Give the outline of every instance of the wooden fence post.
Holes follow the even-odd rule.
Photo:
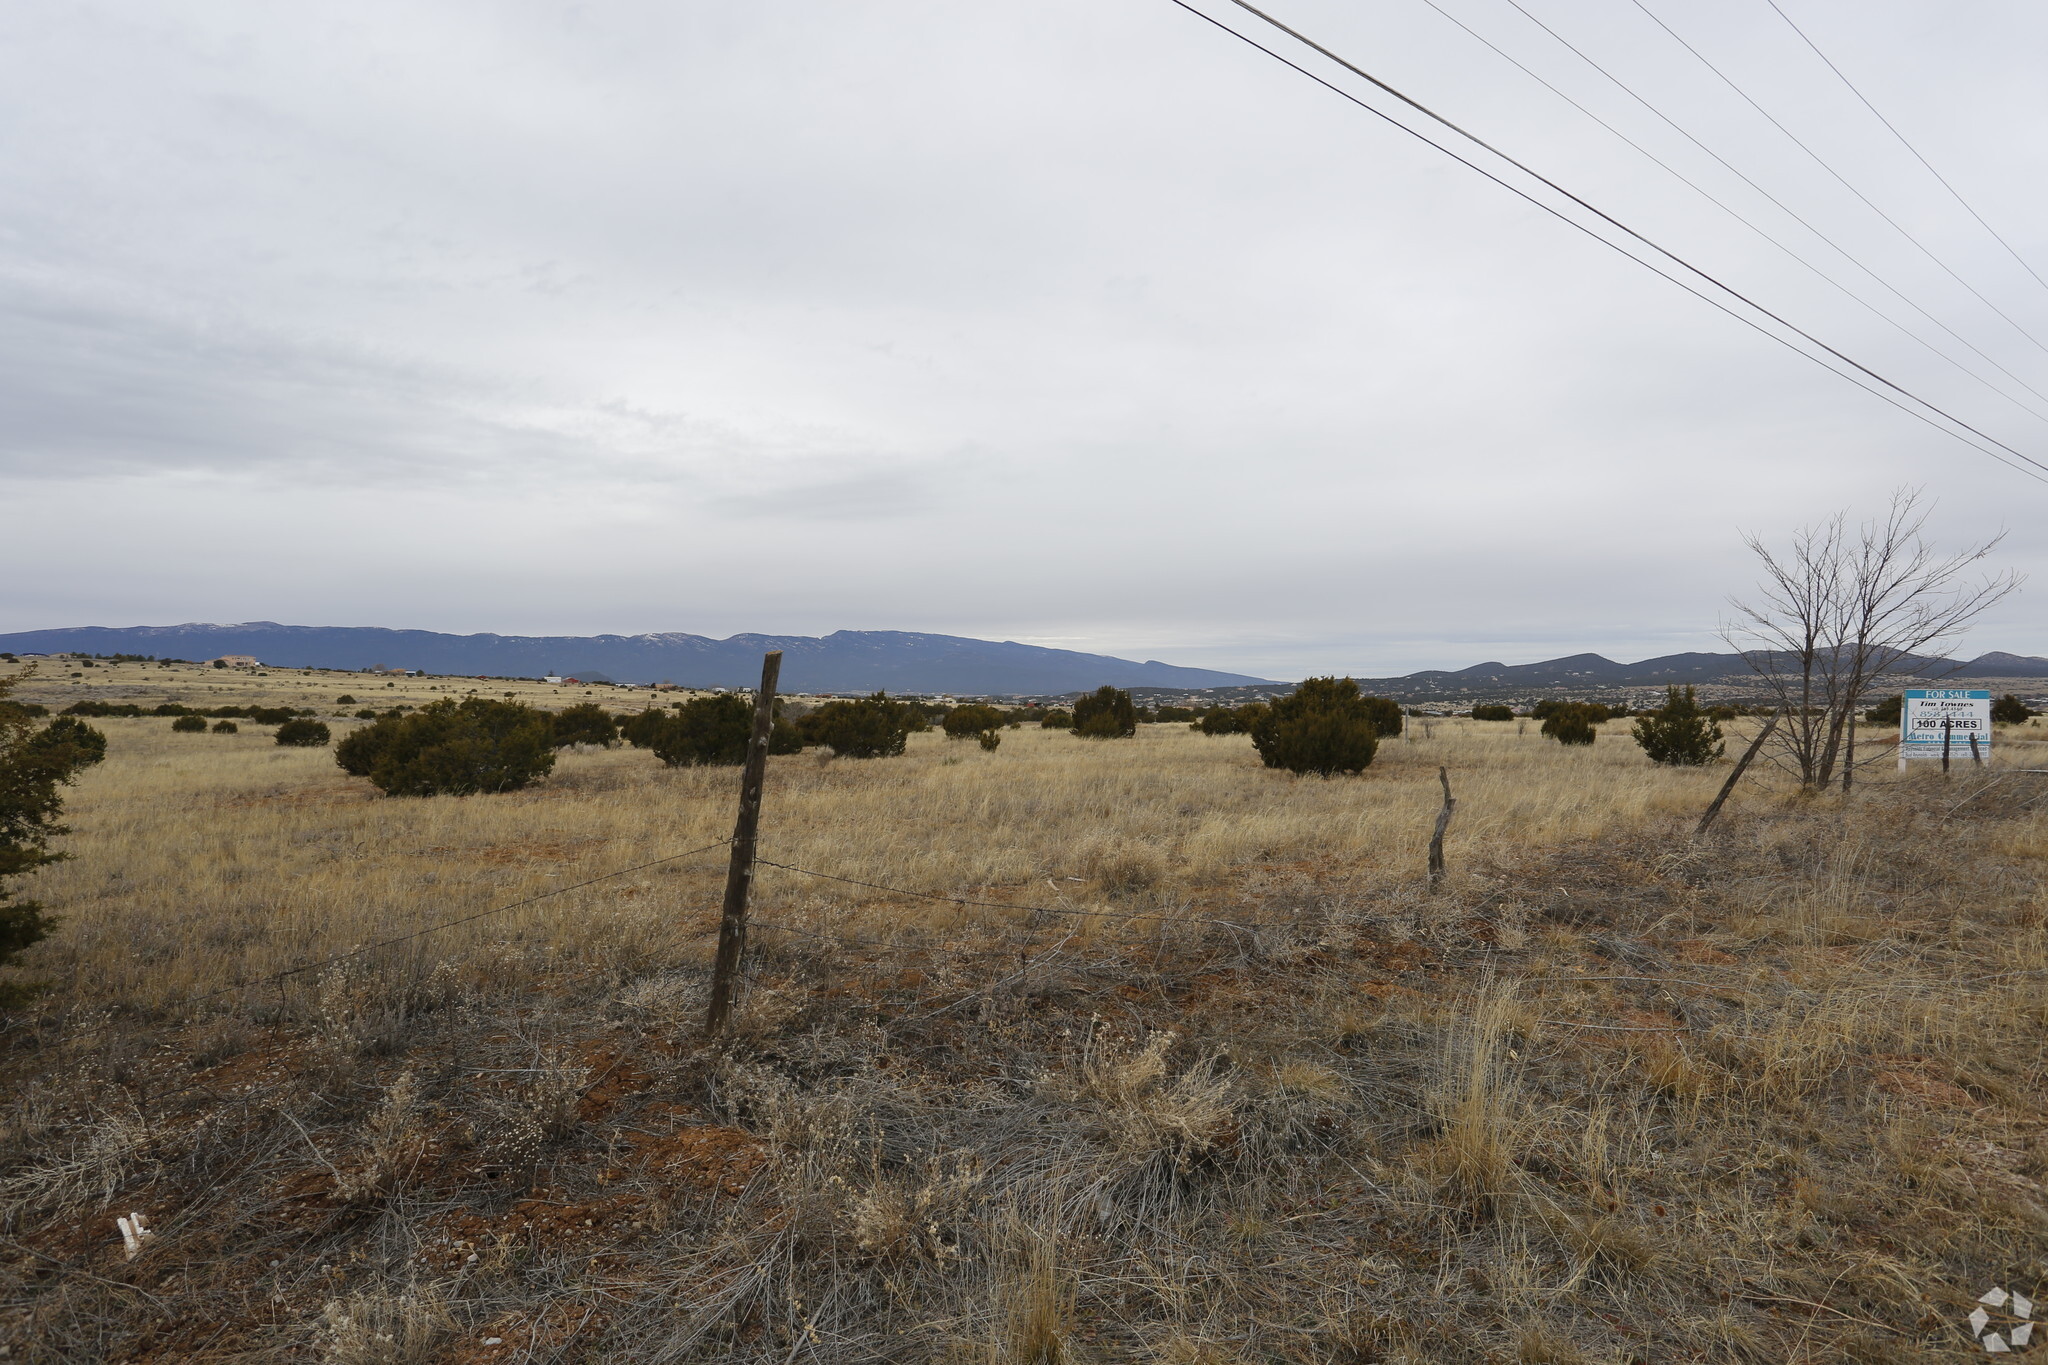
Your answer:
[[[1783,712],[1774,712],[1739,759],[1714,800],[1702,816],[1694,832],[1695,839],[1705,834],[1766,740],[1776,727]]]
[[[748,905],[755,863],[758,822],[782,655],[779,650],[766,653],[743,771],[740,798],[733,837],[705,1033],[709,1038],[724,1030],[730,1015],[745,940]]]
[[[1440,884],[1445,874],[1444,841],[1456,804],[1452,796],[1446,767],[1440,765],[1439,776],[1443,791],[1443,804],[1437,816],[1432,837],[1428,849],[1428,880],[1432,890]]]

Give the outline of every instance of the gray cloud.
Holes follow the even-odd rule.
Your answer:
[[[532,631],[939,629],[1271,672],[1403,669],[1594,649],[1647,654],[1709,643],[1723,597],[1748,581],[1737,530],[1781,531],[1905,481],[1932,485],[1951,541],[2012,524],[2011,562],[2048,570],[2041,491],[1802,362],[1166,4],[989,7],[787,0],[739,9],[460,3],[305,10],[223,0],[167,10],[29,0],[0,16],[0,570],[5,628],[214,618]],[[1366,8],[1300,0],[1288,14],[1851,350],[2033,452],[2043,431],[1700,202],[1419,3]],[[1916,6],[1815,0],[1798,17],[2025,253],[2048,260],[2048,98],[2038,80],[2048,16],[2013,5],[1962,20]],[[1628,9],[1558,0],[1539,11],[2028,382],[2048,393],[2048,357],[1970,300]],[[1670,17],[2034,333],[2048,338],[2048,295],[2002,256],[1761,8]],[[1492,0],[1445,4],[1761,221],[1776,212]],[[1984,645],[2048,653],[2040,616],[2018,603],[1979,634]],[[64,510],[88,498],[105,533],[87,557]],[[730,567],[767,535],[776,563],[742,585]],[[1854,279],[1823,243],[1799,240],[1817,264]]]

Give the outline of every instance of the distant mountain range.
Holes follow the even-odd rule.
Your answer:
[[[781,685],[788,692],[898,692],[989,695],[1075,692],[1104,685],[1198,689],[1263,683],[1253,676],[1019,644],[931,634],[884,631],[841,631],[821,637],[739,634],[723,641],[684,633],[579,637],[464,635],[378,628],[294,626],[255,622],[121,628],[89,627],[0,634],[0,650],[21,653],[142,654],[199,661],[226,655],[247,655],[279,667],[406,668],[438,674],[532,677],[562,675],[645,683],[668,681],[695,687],[741,687],[758,683],[764,651],[783,650]]]
[[[464,635],[364,627],[313,627],[254,622],[123,628],[90,627],[0,634],[0,650],[18,653],[125,653],[200,660],[240,653],[280,667],[409,668],[437,674],[535,677],[550,675],[708,687],[747,687],[758,680],[761,655],[772,648],[784,651],[783,687],[792,692],[900,692],[981,695],[1056,695],[1111,685],[1155,693],[1242,690],[1269,695],[1289,685],[1239,674],[955,636],[889,631],[840,631],[824,637],[737,635],[725,640],[681,633],[579,637]],[[1409,700],[1513,694],[1536,690],[1634,688],[1733,681],[1749,675],[1739,654],[1692,652],[1622,664],[1591,652],[1519,666],[1492,661],[1457,670],[1427,670],[1397,677],[1357,679],[1366,692]],[[2048,658],[1991,651],[1968,661],[1914,658],[1899,668],[1933,680],[2048,678]]]
[[[1489,661],[1456,671],[1430,670],[1388,679],[1360,680],[1362,686],[1398,686],[1413,693],[1436,690],[1463,694],[1478,690],[1511,690],[1515,688],[1602,687],[1634,687],[1697,684],[1748,677],[1751,672],[1739,654],[1694,652],[1657,657],[1626,665],[1590,652],[1521,666]],[[1897,674],[1911,673],[1931,679],[1974,677],[1992,678],[2048,677],[2048,659],[1992,651],[1967,661],[1912,657],[1902,658],[1890,672]]]

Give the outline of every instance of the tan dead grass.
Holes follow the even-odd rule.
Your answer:
[[[650,869],[189,1009],[186,997],[722,837],[734,774],[663,770],[637,751],[568,753],[548,783],[509,797],[392,802],[340,777],[327,753],[276,749],[263,734],[172,736],[165,721],[113,721],[111,757],[76,789],[72,852],[36,889],[66,920],[30,964],[53,988],[0,1036],[9,1101],[0,1117],[0,1335],[31,1359],[618,1360],[1795,1361],[1931,1359],[1968,1346],[1956,1323],[1991,1282],[2032,1293],[2048,1205],[2041,1026],[2048,1021],[2048,810],[1992,793],[1951,813],[1984,775],[1876,774],[1854,801],[1796,798],[1765,777],[1702,845],[1685,832],[1723,773],[1653,770],[1617,731],[1577,753],[1508,727],[1442,720],[1353,781],[1296,780],[1260,769],[1244,744],[1155,726],[1127,744],[1016,730],[994,754],[928,734],[901,761],[775,760],[762,851],[777,862],[1016,908],[959,907],[763,868],[752,974],[732,1038],[709,1048],[694,1036],[723,856]],[[1450,883],[1432,895],[1421,875],[1440,762],[1458,790]],[[133,1210],[161,1231],[131,1263],[111,1226]]]

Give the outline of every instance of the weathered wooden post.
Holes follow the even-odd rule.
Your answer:
[[[707,1038],[719,1034],[729,1021],[745,940],[747,911],[755,865],[758,822],[774,714],[774,704],[782,656],[780,650],[766,653],[742,778],[739,806],[734,831],[705,1031]]]
[[[1443,804],[1437,816],[1432,837],[1428,849],[1428,880],[1432,890],[1440,884],[1445,874],[1444,841],[1456,804],[1452,796],[1446,767],[1440,766],[1439,775],[1443,790]]]
[[[1778,723],[1783,712],[1773,712],[1737,763],[1714,800],[1702,816],[1695,830],[1694,838],[1704,836],[1744,773]]]

